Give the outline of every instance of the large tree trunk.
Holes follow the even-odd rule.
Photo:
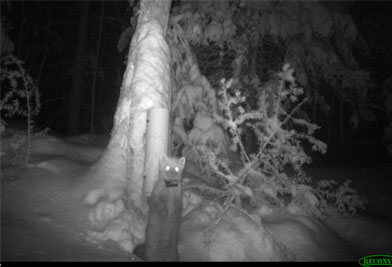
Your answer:
[[[87,41],[88,21],[88,15],[89,11],[90,3],[89,1],[82,1],[81,4],[81,8],[79,18],[78,41],[76,49],[74,62],[71,73],[72,79],[71,93],[68,105],[69,107],[69,115],[67,121],[67,133],[71,135],[77,134],[78,132],[80,116],[80,111],[82,100],[82,95],[83,90],[82,85],[85,67],[84,62],[84,52],[86,45]]]
[[[147,205],[143,193],[145,150],[145,138],[147,122],[147,111],[154,107],[170,109],[171,74],[170,69],[170,51],[165,39],[171,0],[146,0],[141,2],[140,11],[136,30],[131,42],[126,69],[123,78],[119,100],[114,120],[114,126],[111,139],[106,150],[101,157],[93,166],[87,175],[87,180],[90,180],[93,186],[85,199],[86,204],[96,204],[102,199],[114,203],[118,200],[126,198],[128,210],[133,210],[146,221]]]

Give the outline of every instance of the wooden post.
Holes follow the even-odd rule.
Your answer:
[[[165,108],[152,108],[148,110],[147,119],[146,143],[145,164],[144,168],[145,172],[145,179],[144,183],[143,190],[145,196],[150,196],[156,181],[157,181],[159,172],[159,164],[162,153],[167,155],[168,151],[169,129],[169,110]]]

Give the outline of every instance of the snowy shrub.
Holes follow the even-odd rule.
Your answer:
[[[294,69],[290,68],[289,64],[285,64],[281,72],[276,75],[274,79],[260,88],[258,96],[258,109],[249,111],[241,110],[234,116],[232,106],[246,101],[239,90],[229,93],[232,81],[222,79],[219,93],[219,112],[211,114],[216,122],[228,133],[231,142],[230,150],[237,151],[240,155],[243,167],[235,172],[228,164],[220,159],[215,152],[203,144],[197,144],[193,147],[203,159],[204,169],[209,169],[210,179],[218,178],[219,186],[201,185],[196,185],[191,188],[216,199],[221,199],[225,208],[234,207],[244,210],[244,204],[255,207],[266,206],[273,209],[287,209],[303,214],[321,217],[329,199],[334,201],[339,210],[345,213],[355,213],[358,208],[363,208],[364,202],[349,185],[350,180],[339,186],[335,180],[325,180],[314,183],[302,170],[302,165],[312,160],[304,151],[303,142],[309,142],[313,150],[324,153],[327,148],[326,144],[316,139],[313,135],[318,126],[296,116],[296,112],[307,99],[300,100],[303,93],[302,89],[296,85],[293,75]],[[245,149],[241,139],[243,123],[252,129],[257,137],[258,152],[249,155]],[[289,177],[284,170],[290,167],[295,173],[294,177]]]
[[[1,68],[0,79],[3,93],[0,102],[0,109],[5,117],[11,117],[17,115],[28,118],[28,122],[32,123],[32,117],[38,115],[40,108],[40,96],[37,84],[24,68],[24,62],[13,55],[8,55],[1,58]]]
[[[27,146],[28,144],[27,154],[23,156],[25,163],[29,159],[31,135],[33,133],[34,117],[38,115],[41,107],[39,89],[35,80],[28,73],[24,66],[24,62],[12,54],[13,48],[13,43],[8,38],[4,29],[2,27],[1,32],[1,44],[3,48],[7,47],[10,49],[2,49],[0,64],[1,64],[0,77],[1,87],[0,112],[1,110],[0,132],[5,130],[6,123],[3,119],[3,115],[5,117],[19,116],[26,117],[27,127]]]

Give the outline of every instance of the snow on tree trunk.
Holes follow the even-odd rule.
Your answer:
[[[146,140],[145,153],[145,178],[143,192],[145,196],[151,196],[153,189],[155,184],[159,178],[159,171],[160,159],[163,154],[168,155],[169,141],[169,136],[170,128],[169,130],[170,113],[169,109],[159,108],[154,108],[149,110],[148,115],[148,123],[145,140]]]
[[[131,199],[136,205],[141,204],[142,190],[143,185],[145,146],[145,137],[147,122],[147,111],[153,107],[170,108],[170,51],[165,39],[167,25],[170,7],[170,1],[147,1],[142,2],[141,11],[135,35],[132,40],[126,71],[125,71],[119,105],[115,117],[115,126],[111,143],[120,143],[122,148],[129,153],[127,156],[127,167],[126,171],[128,180],[128,192]]]
[[[137,241],[131,236],[132,244],[122,245],[125,249],[132,250],[134,245],[144,238],[144,230],[147,214],[146,203],[143,192],[145,149],[145,138],[147,123],[147,111],[152,108],[161,108],[170,109],[170,51],[165,39],[171,1],[153,0],[147,0],[141,2],[137,27],[133,36],[128,56],[127,66],[124,74],[117,109],[115,115],[112,136],[107,148],[101,157],[92,167],[87,175],[87,179],[91,181],[91,189],[85,199],[85,203],[91,205],[97,204],[95,209],[89,216],[93,226],[105,225],[105,231],[98,233],[94,232],[94,237],[122,242],[130,242],[129,239],[124,241],[124,236],[119,228],[110,235],[110,220],[118,224],[119,217],[124,218],[122,222],[126,224],[126,232],[137,236]],[[125,217],[120,214],[128,212]],[[122,202],[125,197],[127,203]],[[116,240],[117,236],[120,240]]]

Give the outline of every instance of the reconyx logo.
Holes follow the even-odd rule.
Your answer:
[[[390,255],[372,255],[361,258],[359,261],[359,264],[366,267],[369,266],[392,266],[392,256]]]

